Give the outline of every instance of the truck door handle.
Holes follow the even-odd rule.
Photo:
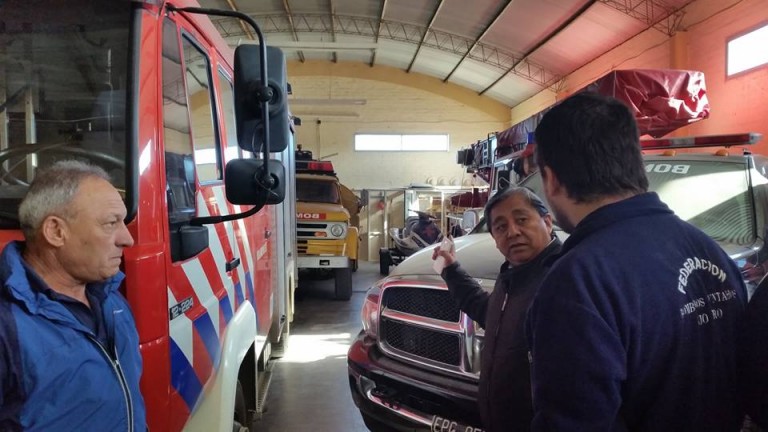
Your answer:
[[[240,265],[240,258],[234,258],[234,259],[226,263],[225,266],[226,272],[230,272],[236,268]]]

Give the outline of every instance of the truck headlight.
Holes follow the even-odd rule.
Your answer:
[[[363,329],[367,335],[374,338],[378,338],[378,328],[380,305],[380,286],[377,284],[368,290],[364,303],[361,310],[361,317]]]
[[[334,224],[330,226],[330,233],[335,237],[341,237],[344,235],[345,229],[344,225],[338,224]]]

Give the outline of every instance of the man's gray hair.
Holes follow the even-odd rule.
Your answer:
[[[50,166],[36,170],[35,176],[26,194],[19,207],[19,221],[25,238],[28,242],[34,238],[44,219],[51,215],[57,215],[61,217],[68,217],[72,216],[68,211],[68,207],[83,180],[94,177],[110,181],[110,177],[103,168],[76,160],[63,160],[55,163]]]

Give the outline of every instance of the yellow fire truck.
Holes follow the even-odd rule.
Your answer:
[[[313,160],[311,152],[298,150],[296,160],[296,194],[298,270],[328,270],[333,271],[335,282],[335,299],[340,300],[349,300],[352,293],[352,273],[357,267],[359,237],[357,224],[353,223],[359,210],[359,201],[354,200],[350,206],[349,197],[355,195],[339,182],[331,162]]]

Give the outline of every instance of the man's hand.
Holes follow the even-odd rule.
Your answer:
[[[457,261],[455,253],[455,247],[452,239],[448,235],[441,244],[434,248],[433,251],[432,259],[435,260],[439,257],[444,257],[444,266],[448,266],[452,264]]]

